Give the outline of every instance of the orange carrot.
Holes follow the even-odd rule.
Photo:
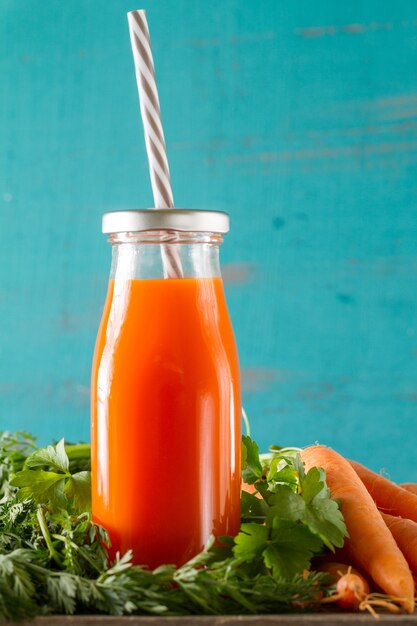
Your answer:
[[[335,595],[322,599],[323,604],[334,602],[342,609],[355,610],[359,608],[369,595],[369,586],[367,582],[360,574],[351,572],[348,568],[348,571],[340,576],[336,583]]]
[[[350,565],[343,563],[335,561],[329,561],[324,563],[319,564],[314,568],[315,570],[329,574],[332,580],[332,584],[338,580],[342,576],[348,573],[350,573],[361,576],[363,577],[361,573]],[[366,592],[369,593],[369,584]]]
[[[417,495],[417,483],[402,483],[400,486],[410,492],[416,495]]]
[[[417,522],[417,496],[409,491],[401,487],[384,477],[356,462],[350,461],[353,468],[366,487],[379,509],[384,512],[392,515],[410,519]]]
[[[415,573],[417,573],[417,523],[411,520],[393,516],[383,513],[382,514],[383,518],[394,538],[398,546],[403,553],[408,563],[411,570]]]
[[[414,610],[414,582],[408,565],[370,495],[349,462],[336,452],[323,446],[311,446],[300,453],[307,471],[314,466],[321,467],[326,471],[327,483],[333,497],[339,500],[349,534],[349,538],[345,544],[349,559],[370,576],[381,589],[391,596],[397,598],[403,608],[410,613]]]
[[[241,486],[241,490],[246,492],[250,494],[255,494],[257,497],[261,497],[260,494],[256,492],[256,487],[252,484],[246,483],[242,481]]]

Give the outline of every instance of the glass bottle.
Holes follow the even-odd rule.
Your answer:
[[[111,541],[110,557],[132,548],[135,562],[153,568],[164,563],[181,565],[200,551],[211,536],[232,535],[238,533],[240,516],[240,421],[241,407],[238,357],[232,328],[226,305],[219,263],[219,246],[229,226],[228,216],[220,211],[148,210],[107,213],[103,218],[103,232],[108,233],[112,249],[112,264],[107,297],[95,347],[91,391],[92,463],[92,502],[94,519],[108,530]],[[166,271],[169,257],[177,263],[177,275]]]

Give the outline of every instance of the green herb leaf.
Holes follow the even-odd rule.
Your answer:
[[[255,518],[261,521],[265,520],[268,509],[266,502],[258,497],[257,498],[255,494],[251,494],[245,491],[242,491],[241,496],[241,517],[244,519],[251,518]]]
[[[75,600],[77,588],[77,581],[73,575],[65,573],[61,573],[58,575],[52,575],[47,578],[47,591],[53,603],[58,609],[61,612],[68,614],[74,614],[76,604]]]
[[[64,493],[65,477],[63,474],[59,474],[42,470],[23,470],[17,474],[11,482],[12,486],[19,487],[18,497],[21,501],[29,498],[33,500],[37,503],[50,503],[54,508],[65,507],[66,499]]]
[[[235,538],[235,546],[233,549],[234,556],[244,561],[251,561],[261,557],[267,545],[269,536],[269,529],[265,526],[253,522],[249,523],[245,523],[241,525],[241,530]]]
[[[286,520],[295,522],[303,519],[306,511],[306,504],[301,496],[293,492],[291,488],[285,485],[278,485],[269,500],[270,509],[268,511],[268,518],[273,519]]]
[[[91,511],[91,471],[78,471],[71,474],[69,470],[69,461],[63,438],[54,446],[48,446],[35,451],[26,459],[25,469],[17,473],[10,484],[21,489],[17,493],[19,500],[30,498],[38,504],[49,504],[55,511],[59,509],[68,509],[71,505],[75,512]],[[79,446],[71,446],[70,450],[73,458],[73,466],[85,465],[85,455],[89,447],[84,444]]]
[[[11,433],[3,431],[0,435],[0,504],[7,501],[13,497],[15,490],[10,483],[14,473],[21,470],[27,457],[36,447],[34,437],[24,432]]]
[[[267,476],[269,496],[263,488],[262,494],[270,507],[267,514],[267,519],[273,524],[274,519],[301,522],[314,534],[318,536],[326,547],[333,551],[337,547],[343,546],[347,531],[338,503],[333,499],[325,481],[325,473],[323,469],[313,468],[306,474],[299,452],[289,456],[282,456],[279,450],[269,464],[269,471]]]
[[[65,493],[68,499],[73,499],[75,508],[80,511],[91,511],[91,473],[88,471],[82,471],[74,474],[67,480],[65,487]]]
[[[265,549],[264,554],[265,563],[271,569],[274,577],[279,578],[290,579],[295,575],[309,569],[311,560],[315,553],[320,550],[322,543],[319,538],[311,533],[308,528],[302,525],[295,525],[290,522],[275,520],[269,544]]]
[[[242,436],[242,477],[244,482],[251,484],[262,478],[262,468],[259,457],[259,449],[257,444],[248,436]]]
[[[25,464],[27,468],[33,469],[46,466],[56,472],[68,473],[69,467],[69,462],[67,454],[65,450],[64,439],[61,439],[54,447],[50,445],[44,448],[39,449],[28,457]]]
[[[296,574],[308,569],[314,553],[319,551],[322,545],[321,540],[310,532],[308,528],[300,524],[296,525],[287,521],[275,520],[271,529],[266,526],[253,523],[242,524],[241,531],[235,539],[234,556],[243,561],[250,562],[262,559],[267,567],[271,569],[275,578],[290,579]]]
[[[289,485],[293,491],[297,491],[298,477],[297,472],[293,465],[286,459],[276,458],[271,462],[267,476],[268,482]]]
[[[334,551],[334,547],[342,547],[347,533],[347,529],[341,512],[338,504],[335,500],[331,499],[330,491],[325,482],[325,474],[324,470],[317,468],[311,468],[301,482],[301,494],[306,505],[304,518],[306,524],[313,533],[317,534],[328,548]]]

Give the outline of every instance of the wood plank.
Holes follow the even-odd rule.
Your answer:
[[[375,623],[375,619],[367,613],[316,613],[314,614],[268,615],[244,616],[237,615],[227,616],[195,616],[173,617],[143,616],[132,616],[116,617],[104,615],[57,616],[39,617],[31,621],[21,622],[19,626],[68,626],[72,624],[76,626],[206,626],[294,626],[299,623],[305,626],[323,624],[327,626],[354,626]],[[417,614],[411,615],[399,615],[381,614],[377,624],[399,624],[403,626],[417,626]]]

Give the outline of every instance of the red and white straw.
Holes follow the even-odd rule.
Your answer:
[[[138,10],[127,13],[130,37],[134,61],[140,106],[149,165],[151,182],[154,199],[155,209],[165,209],[174,207],[173,195],[171,186],[164,134],[161,121],[161,114],[158,94],[155,77],[155,73],[146,14],[144,10]],[[164,271],[165,275],[170,278],[179,277],[183,275],[180,259],[177,251],[173,245],[165,244],[161,246]]]

